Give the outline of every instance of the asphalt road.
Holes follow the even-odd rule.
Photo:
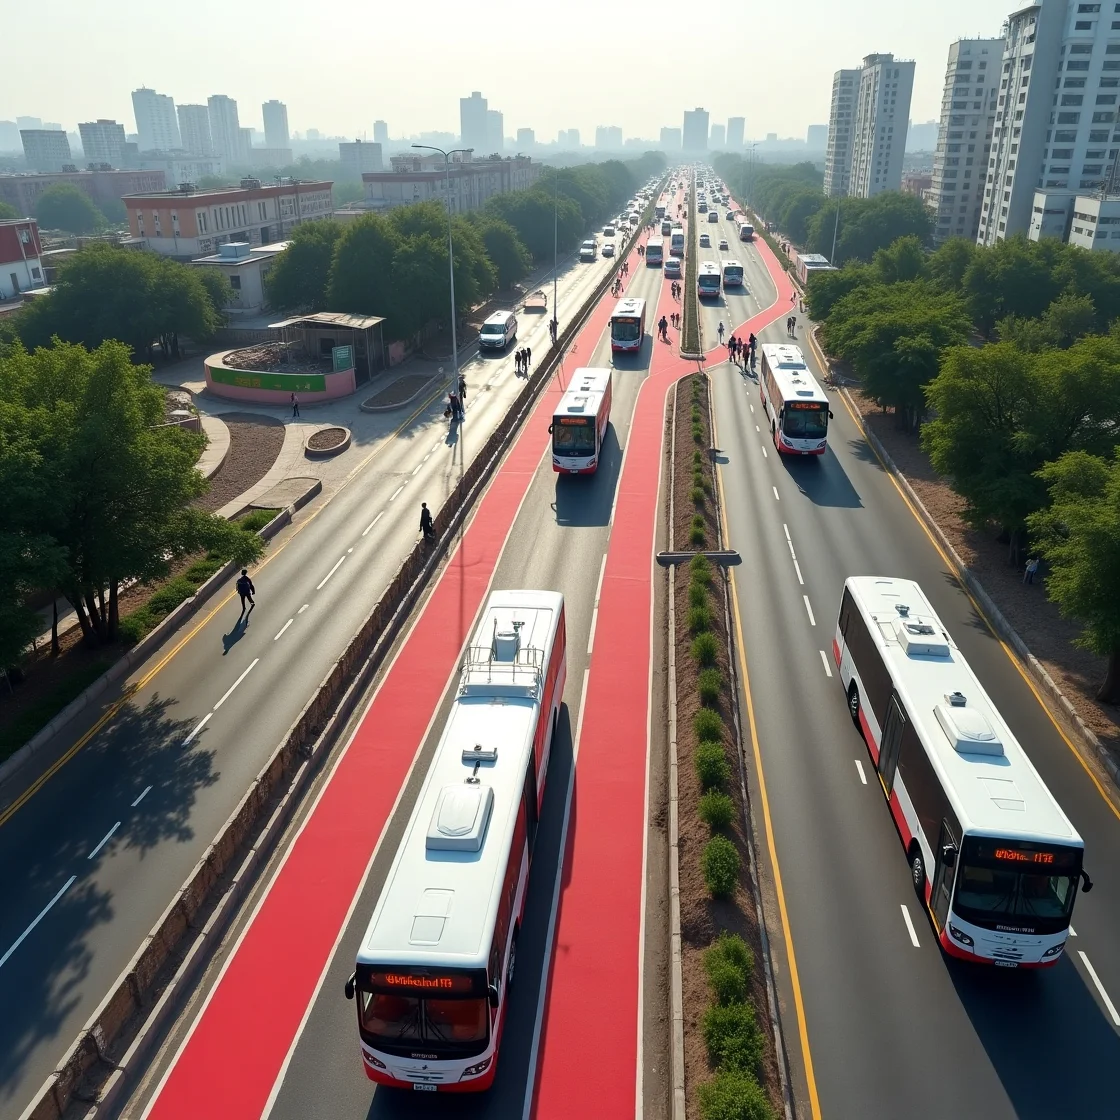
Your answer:
[[[0,1115],[18,1115],[55,1066],[146,935],[417,540],[420,501],[436,510],[520,391],[511,354],[477,357],[466,366],[468,416],[459,431],[449,435],[440,400],[422,410],[394,437],[362,453],[351,479],[329,503],[312,503],[272,545],[266,561],[254,572],[259,605],[241,626],[232,585],[129,679],[141,685],[129,703],[0,828],[0,1057]],[[600,259],[595,265],[572,265],[559,280],[559,318],[573,314],[614,262]],[[522,315],[518,343],[546,352],[548,316]],[[71,724],[42,757],[57,757],[95,725],[102,708]],[[587,516],[582,501],[570,510],[576,521]],[[0,790],[0,810],[15,795]]]
[[[1119,1018],[1102,996],[1085,958],[1113,1001],[1120,1000],[1120,970],[1115,933],[1120,926],[1120,896],[1114,871],[1120,864],[1120,822],[1009,657],[985,625],[860,434],[836,392],[827,454],[819,460],[780,460],[768,436],[754,379],[725,364],[712,369],[720,459],[731,545],[743,555],[734,577],[768,799],[806,1013],[808,1039],[822,1113],[827,1117],[1099,1118],[1116,1116],[1114,1063],[1120,1058]],[[865,746],[851,723],[829,650],[844,579],[853,574],[894,574],[919,581],[987,690],[1085,841],[1087,869],[1097,882],[1092,894],[1078,898],[1067,956],[1050,971],[1016,972],[972,966],[944,958],[911,886],[906,859]],[[789,1048],[799,1048],[788,972],[779,974]],[[760,342],[785,339],[784,316],[761,335]]]

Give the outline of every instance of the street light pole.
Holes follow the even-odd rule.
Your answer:
[[[559,331],[557,297],[558,273],[558,167],[554,172],[554,257],[553,280],[553,303],[552,318],[556,325],[555,334],[558,340]]]
[[[473,149],[455,149],[448,151],[430,145],[412,144],[413,149],[429,150],[442,155],[445,160],[445,188],[448,218],[449,274],[450,283],[452,354],[453,363],[452,376],[452,388],[457,391],[458,385],[459,366],[457,350],[456,311],[454,280],[453,256],[452,218],[450,187],[450,155],[455,154],[469,154]]]

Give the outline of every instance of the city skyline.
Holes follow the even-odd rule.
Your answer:
[[[234,73],[208,50],[208,19],[222,11],[213,0],[200,0],[199,19],[184,22],[124,0],[121,26],[143,24],[157,36],[163,23],[180,47],[156,67],[141,53],[120,50],[118,33],[72,0],[63,0],[49,10],[32,10],[26,15],[27,30],[49,42],[51,58],[69,74],[67,83],[40,83],[32,58],[16,57],[10,90],[35,90],[35,94],[6,94],[0,101],[0,120],[30,113],[74,131],[80,121],[115,119],[132,132],[131,91],[148,85],[180,103],[203,104],[217,91],[237,100],[242,124],[263,131],[261,105],[273,98],[286,103],[292,135],[314,128],[325,134],[372,139],[373,119],[386,120],[393,138],[429,131],[458,132],[459,100],[481,85],[486,99],[503,110],[506,136],[531,127],[538,138],[553,138],[560,129],[578,128],[586,143],[598,126],[621,125],[625,137],[658,138],[662,127],[680,127],[683,109],[703,105],[714,124],[745,115],[749,140],[775,131],[780,137],[804,137],[808,126],[826,121],[833,72],[875,50],[917,62],[911,118],[919,122],[939,116],[947,44],[960,38],[994,36],[1015,6],[1004,0],[947,0],[912,27],[897,21],[897,6],[887,0],[863,0],[840,21],[822,0],[806,0],[802,36],[790,61],[802,74],[797,81],[776,86],[766,68],[681,67],[672,84],[627,83],[612,86],[608,97],[592,84],[572,82],[571,51],[578,48],[589,73],[617,62],[617,44],[590,42],[576,25],[582,13],[591,22],[601,13],[577,0],[571,31],[551,32],[535,53],[534,74],[544,88],[560,82],[564,98],[528,96],[517,68],[480,73],[472,43],[485,46],[484,29],[459,9],[445,4],[423,83],[417,84],[405,52],[392,52],[374,77],[363,64],[360,43],[338,38],[331,27],[302,21],[303,8],[278,0],[278,12],[291,15],[263,28]],[[674,40],[686,48],[693,39],[700,57],[712,50],[703,26],[676,28],[680,13],[665,0],[655,0],[649,14],[655,24],[674,25]],[[784,40],[786,16],[778,11],[752,16],[752,36],[760,42]],[[406,41],[412,33],[408,14],[379,14],[379,37]],[[328,84],[302,62],[318,47],[330,54],[333,80]],[[343,20],[369,18],[367,9],[343,0],[336,14]],[[290,37],[291,19],[302,23],[298,39]],[[877,24],[890,29],[869,37],[866,28]],[[498,0],[496,15],[506,10],[506,0]],[[346,97],[338,97],[339,81],[346,84]],[[251,62],[259,50],[261,65]]]

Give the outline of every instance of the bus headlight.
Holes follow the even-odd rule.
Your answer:
[[[951,937],[963,945],[970,947],[974,947],[974,941],[972,937],[956,927],[950,922],[948,928]]]
[[[477,1064],[466,1068],[463,1072],[462,1077],[472,1077],[477,1076],[485,1072],[489,1067],[493,1060],[493,1054]]]
[[[363,1057],[366,1062],[375,1068],[385,1070],[388,1068],[385,1063],[382,1062],[367,1052],[363,1050]]]
[[[1064,950],[1065,941],[1063,941],[1046,950],[1043,954],[1043,959],[1055,957]]]

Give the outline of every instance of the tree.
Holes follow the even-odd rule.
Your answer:
[[[324,307],[334,253],[344,228],[338,221],[326,220],[305,223],[296,227],[291,236],[289,246],[278,255],[267,275],[266,284],[269,301],[276,308],[291,311],[320,309]]]
[[[1114,451],[1112,461],[1075,450],[1046,465],[1036,474],[1047,487],[1051,505],[1029,516],[1028,527],[1038,550],[1051,567],[1046,581],[1048,598],[1057,603],[1063,615],[1079,621],[1085,628],[1077,643],[1107,658],[1107,671],[1096,698],[1107,703],[1120,703],[1120,555],[1120,452]]]
[[[0,438],[9,444],[21,432],[28,446],[23,453],[37,455],[35,501],[23,500],[4,522],[5,532],[23,532],[27,539],[50,540],[64,559],[51,580],[37,579],[39,587],[57,585],[74,608],[87,645],[99,645],[117,638],[118,592],[121,581],[160,579],[181,557],[209,548],[246,564],[258,556],[263,546],[260,539],[191,504],[209,485],[194,468],[203,437],[174,426],[164,426],[164,392],[150,380],[150,367],[132,365],[127,346],[107,341],[93,351],[63,342],[30,353],[18,345],[0,365]]]
[[[871,198],[848,197],[829,200],[813,217],[808,226],[807,244],[810,250],[831,257],[833,239],[836,232],[836,208],[840,213],[834,265],[853,260],[870,261],[878,249],[887,247],[900,238],[914,235],[923,247],[930,242],[932,226],[928,212],[919,198],[897,192],[884,192]]]
[[[57,183],[47,188],[39,197],[36,206],[36,216],[41,228],[62,230],[74,234],[81,235],[94,232],[104,226],[105,218],[85,192],[68,183]]]
[[[578,203],[561,193],[555,200],[552,194],[539,187],[529,190],[496,195],[487,202],[483,212],[508,222],[515,230],[536,261],[551,260],[554,247],[554,211],[556,243],[561,252],[573,248],[586,228]]]
[[[386,315],[387,310],[395,306],[396,283],[393,274],[394,257],[401,240],[398,230],[387,218],[377,214],[365,214],[344,227],[336,243],[330,267],[326,299],[333,310],[363,314]],[[394,333],[399,329],[396,323],[391,323]]]
[[[485,248],[486,254],[496,270],[498,287],[507,290],[528,273],[532,265],[532,258],[513,226],[508,222],[488,215],[478,217],[477,222]]]
[[[787,196],[779,212],[778,227],[796,244],[803,244],[807,236],[809,222],[824,204],[825,198],[823,192],[812,188],[804,187],[799,189],[794,187]]]
[[[1038,352],[1049,348],[1066,349],[1078,339],[1093,332],[1097,318],[1092,298],[1087,295],[1078,296],[1067,290],[1055,300],[1040,318],[1026,319],[1011,315],[997,323],[999,339],[1014,343],[1027,352]]]
[[[818,322],[824,322],[838,302],[856,289],[871,286],[877,282],[877,271],[871,266],[855,262],[845,265],[842,269],[818,271],[810,276],[807,287],[807,303],[811,317]]]
[[[933,283],[942,290],[959,293],[963,285],[964,276],[970,264],[980,250],[973,241],[960,237],[954,237],[945,241],[928,257],[927,264],[928,275]]]
[[[898,239],[885,248],[881,248],[876,251],[873,258],[873,264],[883,284],[892,284],[922,279],[926,273],[926,258],[921,242],[916,235],[909,235]]]
[[[198,270],[199,278],[208,295],[211,305],[216,314],[224,321],[225,311],[231,304],[233,300],[233,288],[227,276],[218,267],[205,267]]]
[[[15,208],[8,203],[0,201],[0,220],[10,220],[17,219],[19,216]]]
[[[989,337],[997,321],[1011,315],[1023,318],[1033,318],[1041,315],[1060,292],[1043,251],[1036,247],[1042,243],[1028,242],[1025,237],[1017,236],[999,242],[984,250],[978,251],[964,273],[962,285],[974,322],[985,337]]]
[[[334,182],[332,189],[333,203],[335,207],[342,207],[350,203],[362,201],[365,197],[365,190],[363,182]]]

